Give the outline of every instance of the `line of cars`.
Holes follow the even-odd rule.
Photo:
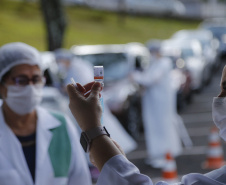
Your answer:
[[[140,131],[142,128],[141,104],[142,93],[143,89],[137,84],[132,82],[129,78],[130,74],[137,70],[141,71],[147,69],[152,59],[149,49],[151,41],[146,45],[139,43],[116,44],[104,45],[95,45],[71,46],[70,51],[78,58],[89,62],[93,65],[104,65],[105,77],[104,98],[107,105],[113,114],[116,115],[122,124],[126,129],[134,138],[138,138]],[[224,42],[225,35],[224,34],[220,36],[221,40],[211,30],[209,25],[208,29],[203,27],[195,30],[181,30],[177,32],[170,38],[166,40],[161,40],[161,44],[159,49],[164,57],[169,57],[173,63],[172,76],[173,81],[172,82],[177,91],[177,105],[179,111],[187,104],[185,103],[192,101],[192,94],[195,92],[200,92],[204,87],[210,83],[213,74],[219,66],[225,51],[223,48],[221,42]],[[43,57],[47,60],[53,62],[44,62],[45,74],[49,80],[49,85],[56,87],[60,87],[60,82],[57,73],[57,65],[53,53],[43,53]],[[47,92],[43,104],[46,106],[51,104],[46,101],[52,101],[52,108],[55,108],[54,103],[60,105],[65,105],[65,103],[58,103],[59,99],[57,93],[53,93],[53,89],[47,86]],[[65,111],[68,108],[62,107]],[[65,101],[67,105],[67,100]]]
[[[178,0],[138,0],[140,1],[134,0],[114,0],[116,1],[108,0],[64,0],[65,3],[71,5],[80,5],[87,6],[91,8],[95,9],[120,12],[121,11],[132,14],[149,14],[153,15],[172,16],[178,16],[183,15],[186,13],[186,9],[183,3]]]

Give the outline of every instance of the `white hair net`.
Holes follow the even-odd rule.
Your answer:
[[[18,42],[13,42],[15,43],[11,43],[3,45],[0,49],[0,81],[1,81],[3,76],[13,67],[17,65],[24,64],[34,65],[38,65],[41,70],[41,57],[39,51],[33,47],[24,43]]]

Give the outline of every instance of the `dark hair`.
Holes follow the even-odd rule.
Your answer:
[[[6,79],[7,77],[8,79],[9,74],[10,76],[11,70],[10,70],[3,75],[0,83],[3,84]]]

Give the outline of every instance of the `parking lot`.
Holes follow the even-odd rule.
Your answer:
[[[206,159],[207,152],[208,148],[208,137],[210,133],[210,130],[214,124],[212,120],[211,105],[212,107],[212,100],[214,96],[217,96],[220,91],[220,81],[222,69],[225,64],[223,62],[220,69],[215,73],[211,83],[200,93],[194,95],[192,103],[187,106],[180,114],[183,119],[184,123],[191,138],[194,145],[190,148],[184,148],[182,154],[175,159],[177,166],[177,171],[179,178],[184,175],[190,173],[205,173],[211,170],[201,168],[202,164]],[[137,165],[141,172],[151,177],[154,182],[162,179],[161,174],[161,169],[155,169],[145,165],[144,160],[146,156],[145,142],[143,134],[138,141],[138,148],[134,151],[128,154],[127,157],[136,165]],[[222,141],[223,150],[226,151],[226,146]],[[224,153],[224,157],[226,157],[225,152]]]

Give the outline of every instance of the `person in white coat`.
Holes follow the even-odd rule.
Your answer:
[[[97,185],[153,185],[152,180],[148,176],[141,174],[138,168],[125,157],[120,147],[112,141],[108,134],[99,134],[98,136],[93,138],[90,144],[90,148],[89,152],[93,163],[97,166],[101,173],[98,179]],[[82,130],[87,133],[92,133],[97,128],[101,127],[100,118],[101,120],[101,107],[98,99],[101,91],[101,85],[102,84],[95,82],[87,84],[83,88],[80,84],[76,84],[79,88],[76,89],[73,84],[68,84],[67,89],[70,100],[69,106],[72,113],[78,122],[79,125]],[[226,177],[226,165],[221,168],[205,174],[193,173],[182,176],[181,182],[175,183],[172,185],[222,185],[226,184],[225,175]],[[214,122],[220,131],[220,135],[226,142],[226,84],[226,67],[225,67],[222,75],[221,86],[222,91],[213,101],[212,112],[213,110],[213,118]],[[86,90],[92,89],[89,97],[84,97],[82,93],[85,87]],[[157,185],[170,185],[166,182],[162,181],[155,184]]]
[[[77,131],[69,118],[60,113],[48,111],[38,106],[42,99],[42,89],[45,83],[45,79],[41,70],[41,62],[40,53],[33,47],[21,42],[5,44],[0,49],[0,94],[3,102],[0,108],[0,185],[67,185],[82,184],[91,185],[91,179],[84,153],[80,144]]]
[[[172,67],[172,61],[167,58],[161,57],[159,51],[157,47],[153,47],[151,51],[152,57],[152,61],[149,66],[145,71],[141,72],[138,71],[132,75],[131,74],[131,79],[142,86],[145,89],[142,98],[142,115],[144,127],[144,132],[146,145],[148,156],[145,162],[146,164],[156,168],[160,168],[164,167],[165,155],[169,151],[174,157],[180,154],[182,150],[182,146],[177,130],[175,122],[177,120],[175,111],[176,101],[175,103],[176,95],[175,90],[172,85],[171,73]]]

